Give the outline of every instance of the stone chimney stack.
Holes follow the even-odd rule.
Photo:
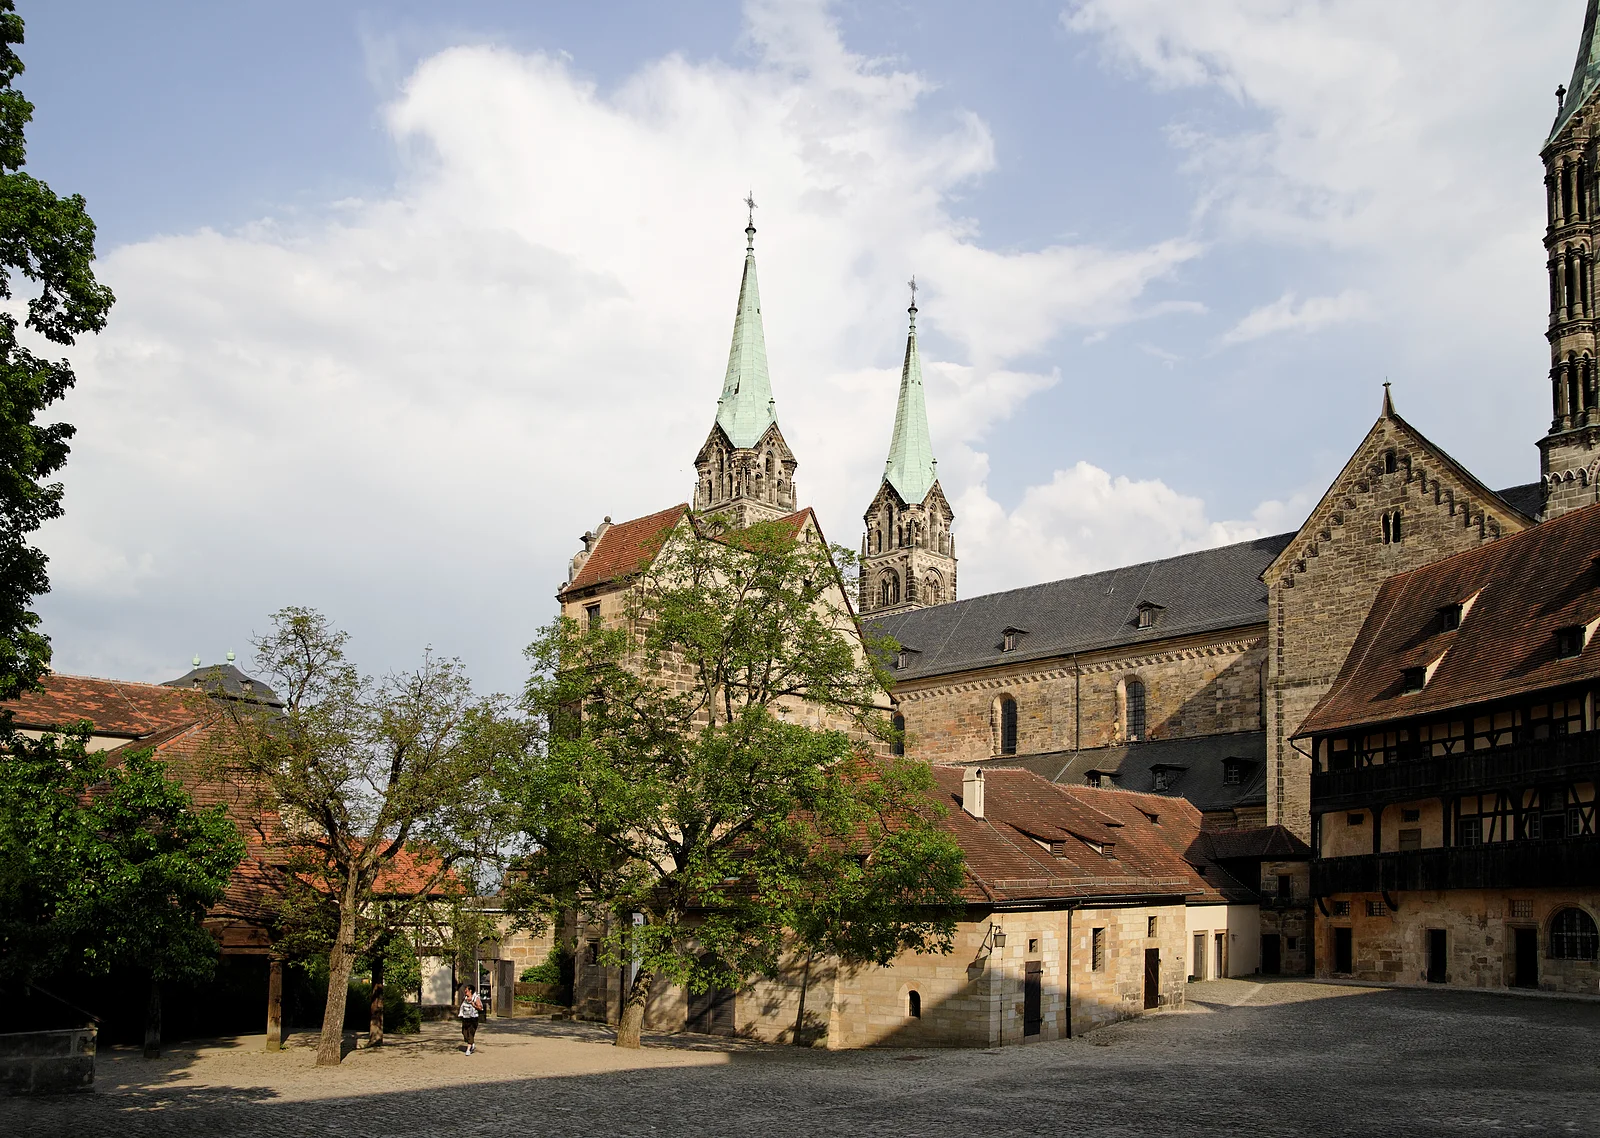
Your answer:
[[[967,768],[964,774],[962,789],[962,809],[976,819],[983,819],[985,815],[984,786],[984,776],[981,768]]]

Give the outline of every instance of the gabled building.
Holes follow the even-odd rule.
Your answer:
[[[1296,733],[1296,745],[1315,766],[1310,781],[1313,836],[1312,886],[1317,900],[1316,966],[1318,975],[1480,987],[1515,986],[1594,994],[1600,981],[1600,843],[1594,818],[1600,763],[1595,705],[1600,683],[1600,506],[1592,504],[1465,553],[1395,576],[1384,583],[1334,683]]]

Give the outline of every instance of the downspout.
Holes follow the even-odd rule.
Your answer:
[[[1080,750],[1081,718],[1080,677],[1080,670],[1077,655],[1074,651],[1072,655],[1074,674],[1074,743],[1073,750],[1075,754]]]
[[[1074,909],[1069,905],[1066,911],[1067,923],[1066,947],[1064,971],[1065,1006],[1065,1038],[1069,1039],[1073,1038],[1072,970],[1073,948],[1074,944],[1072,918]]]
[[[1311,880],[1311,866],[1308,862],[1308,896],[1305,906],[1307,918],[1311,933],[1307,956],[1307,974],[1315,978],[1317,967],[1318,930],[1316,910],[1322,906],[1321,898],[1315,898],[1315,905],[1312,896],[1315,892]],[[1291,736],[1289,742],[1291,748],[1308,759],[1313,774],[1315,773],[1317,760],[1314,754],[1306,752],[1296,745],[1295,737]],[[1320,847],[1320,826],[1314,826],[1312,836],[1318,839],[1318,846]],[[1320,848],[1312,849],[1313,861],[1320,857]],[[1311,817],[1311,804],[1308,800],[1308,817]]]

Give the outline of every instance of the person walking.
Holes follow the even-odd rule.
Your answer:
[[[461,1020],[463,1039],[466,1045],[465,1054],[470,1055],[474,1053],[476,1032],[483,1005],[473,984],[467,984],[464,989],[462,1002],[458,1013]]]

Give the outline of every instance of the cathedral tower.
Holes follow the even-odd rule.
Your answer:
[[[954,515],[939,485],[928,425],[916,330],[915,283],[913,279],[910,324],[891,445],[881,485],[864,516],[865,523],[860,580],[859,609],[862,614],[890,612],[956,600],[956,557],[951,525]]]
[[[753,197],[745,200],[750,209],[745,263],[724,384],[712,430],[696,458],[697,482],[693,506],[700,514],[717,516],[735,528],[784,516],[797,510],[793,475],[798,464],[779,431],[768,370],[753,244],[755,234]]]
[[[1600,134],[1600,44],[1596,37],[1597,0],[1589,0],[1577,60],[1569,87],[1557,89],[1558,114],[1541,154],[1546,173],[1548,223],[1545,238],[1549,276],[1551,313],[1547,334],[1552,353],[1551,382],[1553,419],[1549,433],[1539,444],[1544,495],[1543,515],[1546,519],[1597,500],[1596,477],[1600,469],[1600,407],[1596,387],[1595,212],[1600,199],[1595,184]]]

